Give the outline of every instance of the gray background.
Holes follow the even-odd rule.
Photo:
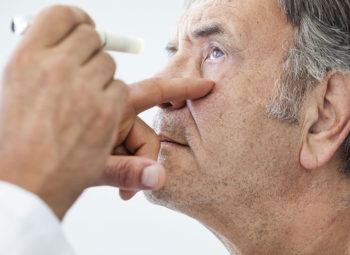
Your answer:
[[[228,254],[221,243],[217,241],[211,233],[194,220],[182,215],[148,203],[141,193],[129,203],[122,202],[118,197],[116,190],[111,188],[94,188],[85,192],[68,214],[63,224],[65,232],[78,254],[90,255],[95,254],[153,255],[204,254]],[[148,1],[134,0],[123,1],[119,0],[80,1],[76,0],[57,1],[39,0],[25,1],[16,0],[8,1],[0,0],[0,66],[1,70],[18,42],[18,38],[9,33],[10,19],[17,14],[35,14],[42,8],[53,3],[62,3],[79,6],[86,10],[95,20],[98,27],[129,35],[133,35],[144,38],[146,42],[146,52],[140,56],[133,56],[121,54],[113,54],[118,63],[118,77],[129,83],[135,81],[149,77],[163,67],[167,60],[164,48],[168,39],[175,29],[176,21],[182,11],[183,0],[172,1],[152,0]],[[150,124],[154,114],[154,109],[142,114],[143,119]]]

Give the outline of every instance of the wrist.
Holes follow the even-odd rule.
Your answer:
[[[68,185],[59,184],[57,181],[55,182],[44,180],[46,178],[31,175],[31,176],[23,174],[19,175],[14,171],[0,171],[0,180],[17,186],[27,191],[32,193],[40,198],[43,202],[47,204],[53,212],[54,212],[58,219],[62,220],[67,212],[79,196],[83,190],[83,188],[68,189]]]
[[[64,191],[60,189],[52,189],[48,190],[42,190],[36,194],[52,209],[52,210],[58,218],[59,220],[63,219],[67,212],[78,198],[82,192],[84,190],[78,191],[69,191],[69,192],[66,190]]]

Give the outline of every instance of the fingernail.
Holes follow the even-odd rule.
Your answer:
[[[159,182],[159,171],[160,171],[159,167],[155,165],[152,165],[147,167],[143,170],[142,177],[142,184],[146,187],[151,188],[156,188]]]

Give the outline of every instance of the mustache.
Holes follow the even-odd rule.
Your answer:
[[[164,134],[169,137],[182,144],[188,144],[187,139],[188,135],[186,131],[188,126],[188,120],[185,114],[181,113],[178,111],[158,110],[153,120],[153,128],[157,134]]]

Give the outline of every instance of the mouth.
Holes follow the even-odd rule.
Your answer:
[[[160,132],[159,136],[161,144],[168,145],[172,145],[184,147],[189,147],[189,145],[184,141],[180,141],[180,139],[171,138],[171,137],[165,134],[161,133]]]

